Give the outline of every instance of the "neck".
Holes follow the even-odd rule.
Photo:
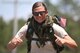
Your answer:
[[[36,23],[40,25],[43,25],[41,24],[45,23],[45,19],[44,21],[40,23],[35,20],[34,19],[35,23]]]

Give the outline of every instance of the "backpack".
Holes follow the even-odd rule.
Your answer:
[[[54,15],[58,23],[58,25],[59,25],[64,28],[66,27],[67,23],[67,19],[65,17],[61,17],[56,15]]]
[[[28,29],[26,33],[27,45],[27,49],[28,49],[27,53],[30,53],[31,47],[31,42],[32,40],[36,40],[37,42],[36,43],[39,48],[42,47],[46,46],[45,45],[46,40],[47,41],[51,41],[52,45],[54,45],[53,48],[55,48],[57,52],[58,53],[60,53],[64,48],[64,46],[59,46],[58,43],[57,45],[55,41],[56,37],[54,35],[54,29],[52,28],[52,24],[55,23],[59,25],[60,25],[59,22],[58,18],[56,16],[50,17],[52,16],[47,16],[47,18],[44,24],[43,25],[38,23],[35,21],[33,15],[32,17],[28,19],[27,23],[28,25]],[[33,32],[35,32],[36,36],[37,34],[38,39],[34,38],[33,37]],[[44,38],[47,37],[48,37],[48,39]],[[45,36],[40,36],[43,35]],[[40,29],[39,27],[40,25]],[[40,32],[40,30],[41,30],[41,31]]]

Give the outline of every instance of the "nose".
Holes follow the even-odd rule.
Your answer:
[[[40,12],[39,15],[40,16],[41,16]]]

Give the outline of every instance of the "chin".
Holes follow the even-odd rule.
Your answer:
[[[42,23],[42,21],[38,21],[38,23]]]
[[[39,23],[40,23],[44,22],[44,20],[35,20]]]

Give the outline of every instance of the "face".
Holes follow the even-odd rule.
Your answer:
[[[45,18],[47,15],[48,14],[44,7],[45,6],[42,6],[35,8],[33,14],[34,18],[38,23],[42,23],[46,18]]]

